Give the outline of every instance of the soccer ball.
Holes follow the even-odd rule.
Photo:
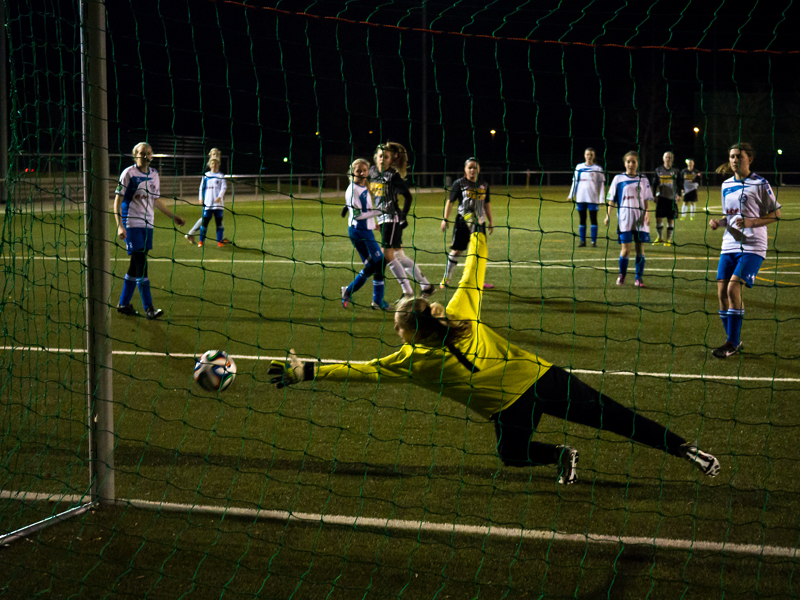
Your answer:
[[[224,391],[233,383],[237,370],[236,366],[232,358],[225,352],[221,350],[209,350],[202,355],[197,361],[194,370],[194,380],[204,389],[210,391]]]

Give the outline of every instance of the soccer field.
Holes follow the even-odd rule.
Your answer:
[[[722,234],[708,230],[706,212],[676,224],[675,247],[646,247],[645,289],[617,285],[619,244],[601,222],[598,248],[577,248],[578,215],[564,188],[505,188],[493,187],[494,234],[489,237],[487,280],[496,286],[483,294],[482,320],[512,342],[570,370],[616,400],[667,426],[720,458],[722,473],[713,480],[679,460],[607,433],[543,417],[537,440],[574,446],[581,452],[578,484],[559,487],[554,467],[509,469],[496,457],[494,425],[449,399],[409,385],[305,383],[279,391],[269,384],[268,365],[294,348],[302,358],[329,361],[367,361],[399,349],[392,314],[370,309],[371,285],[367,284],[343,310],[339,291],[361,267],[347,235],[339,198],[227,203],[224,234],[235,243],[219,249],[212,240],[199,250],[160,214],[148,266],[155,305],[166,313],[157,322],[111,313],[107,332],[113,345],[116,495],[124,502],[51,527],[0,550],[0,591],[12,597],[96,597],[217,598],[222,590],[236,598],[338,598],[667,597],[795,597],[799,526],[800,458],[796,441],[800,417],[800,233],[800,189],[776,188],[783,219],[769,228],[770,248],[754,288],[745,291],[744,353],[721,362],[709,352],[726,341],[718,314],[716,271]],[[18,207],[3,214],[2,258],[3,402],[0,474],[2,532],[17,529],[69,505],[45,500],[46,496],[84,496],[88,488],[84,337],[83,222],[79,212]],[[417,195],[412,222],[403,234],[407,252],[434,284],[442,277],[450,237],[439,230],[444,192]],[[238,377],[227,392],[212,395],[191,382],[195,357],[214,347],[226,350],[237,361]],[[117,302],[129,258],[118,240],[112,250],[112,308]],[[175,210],[192,225],[200,209],[178,203]],[[716,189],[699,203],[713,213],[720,205]],[[398,298],[401,290],[387,270],[387,300]],[[13,500],[15,493],[41,494],[35,502]],[[431,298],[444,304],[453,290],[443,290]]]

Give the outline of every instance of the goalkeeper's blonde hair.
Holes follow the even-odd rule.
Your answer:
[[[395,307],[395,317],[397,325],[403,329],[415,334],[415,342],[429,347],[448,347],[463,339],[468,338],[471,334],[472,330],[470,321],[448,319],[445,307],[438,303],[430,303],[424,298],[410,298],[401,300]]]

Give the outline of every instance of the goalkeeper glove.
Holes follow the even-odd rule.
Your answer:
[[[286,386],[313,379],[315,374],[315,364],[310,362],[302,363],[296,356],[294,350],[290,350],[287,361],[272,361],[267,374],[274,376],[270,379],[270,383],[277,385],[279,390]]]

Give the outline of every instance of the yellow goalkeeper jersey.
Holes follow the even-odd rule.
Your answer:
[[[463,320],[471,323],[472,334],[453,344],[462,355],[461,359],[446,347],[429,347],[422,343],[404,344],[398,352],[365,364],[343,363],[317,366],[315,380],[391,383],[404,383],[408,381],[461,403],[488,419],[494,414],[510,406],[550,368],[550,363],[514,345],[479,321],[487,257],[487,249],[485,233],[472,233],[463,275],[455,293],[445,309],[450,320]]]

